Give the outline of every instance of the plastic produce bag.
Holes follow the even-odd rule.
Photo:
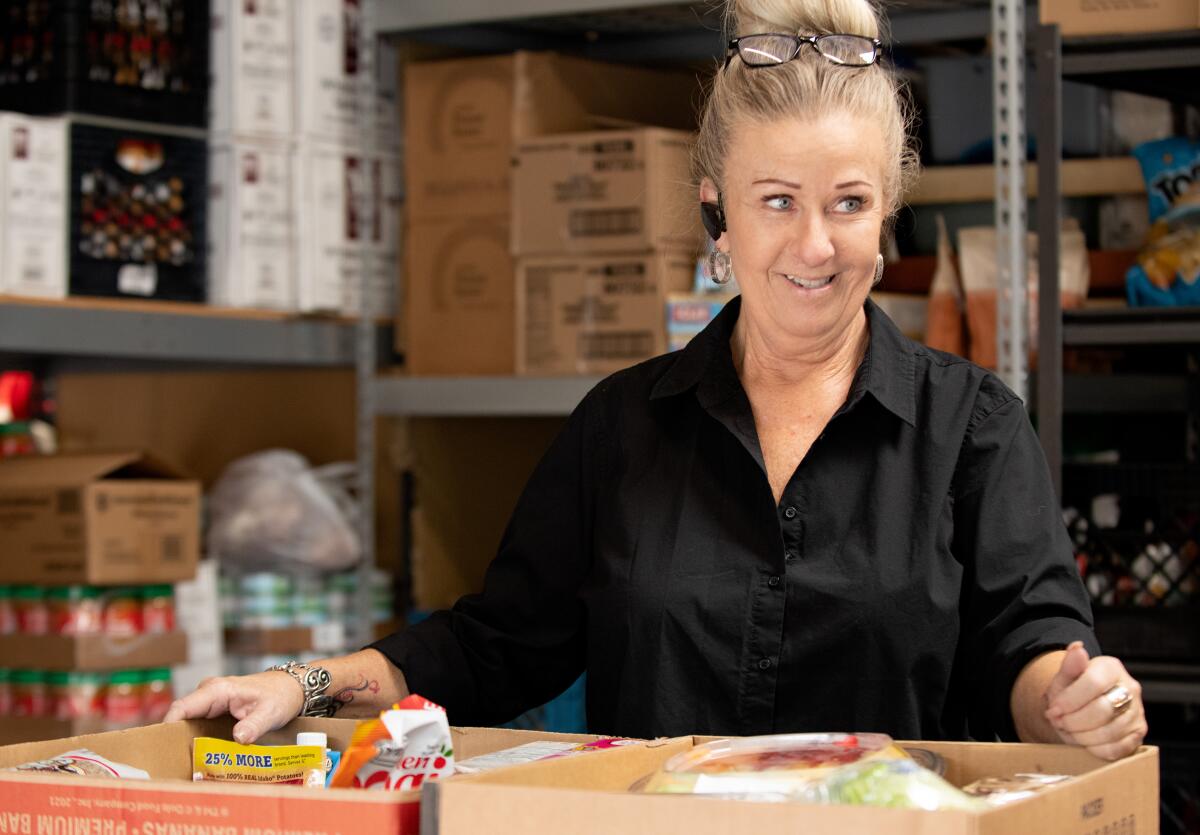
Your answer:
[[[355,527],[358,512],[349,488],[355,467],[342,463],[314,469],[304,457],[289,450],[269,450],[238,459],[225,470],[209,495],[209,547],[224,564],[245,571],[305,569],[330,572],[350,568],[360,560],[362,549]]]

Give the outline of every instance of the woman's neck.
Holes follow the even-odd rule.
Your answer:
[[[733,362],[744,387],[812,390],[832,382],[852,379],[865,354],[869,340],[869,332],[865,311],[860,311],[850,327],[841,332],[820,338],[789,338],[755,326],[743,312],[736,323],[731,340]]]

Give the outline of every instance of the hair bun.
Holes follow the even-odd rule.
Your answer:
[[[838,33],[860,35],[879,39],[881,28],[879,15],[871,0],[727,0],[727,23],[731,32],[736,35],[773,31],[809,34]]]

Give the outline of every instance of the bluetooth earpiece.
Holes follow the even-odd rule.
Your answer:
[[[710,236],[715,242],[726,230],[725,215],[722,196],[719,192],[717,203],[707,202],[701,202],[700,207],[702,223]]]

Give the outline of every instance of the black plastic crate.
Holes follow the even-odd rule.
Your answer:
[[[5,0],[0,11],[0,109],[39,114],[74,112],[201,127],[207,124],[209,57],[209,0]]]
[[[206,300],[207,143],[203,140],[136,130],[121,130],[76,123],[71,126],[70,287],[71,295],[116,296],[202,302]]]

